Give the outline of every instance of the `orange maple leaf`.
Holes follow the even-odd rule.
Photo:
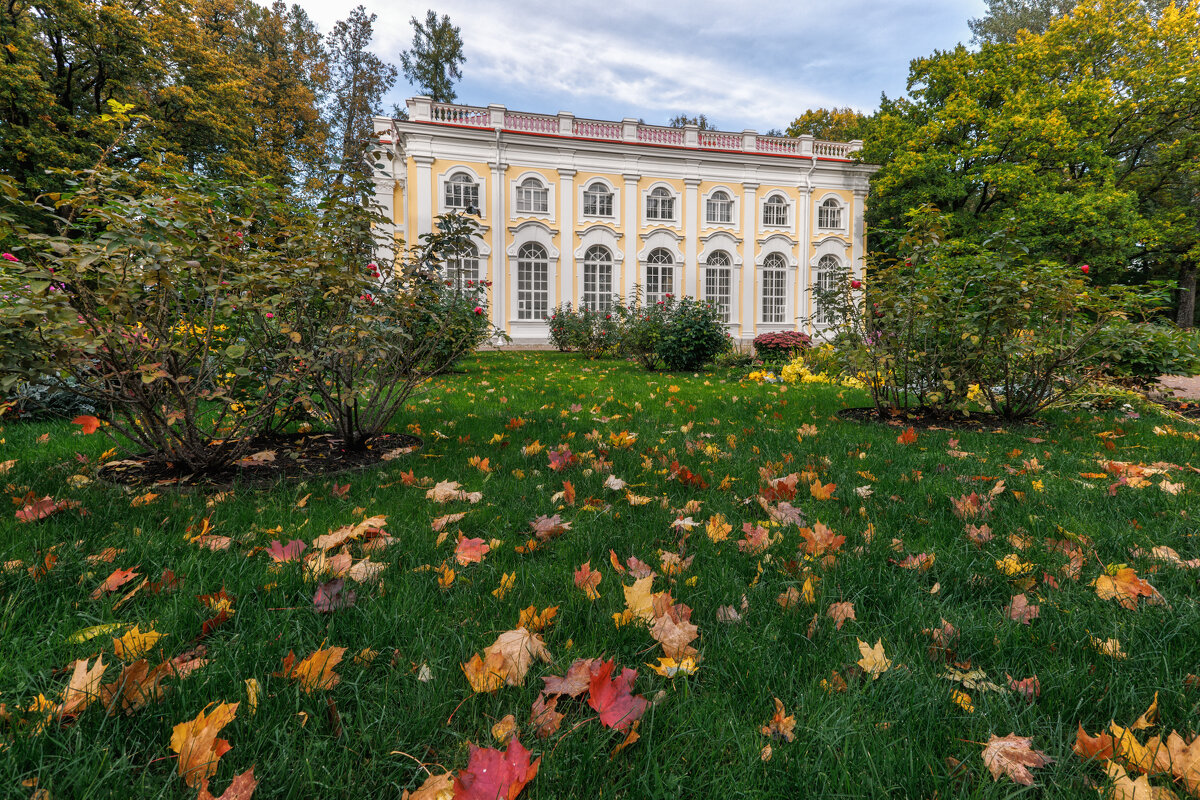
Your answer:
[[[101,423],[99,419],[91,415],[79,415],[70,422],[81,426],[81,433],[85,435],[90,435],[96,432]]]
[[[786,715],[784,704],[778,698],[774,698],[775,711],[770,721],[761,727],[760,731],[763,735],[789,742],[795,739],[794,730],[796,720],[794,715]]]
[[[1097,595],[1102,599],[1116,599],[1125,609],[1134,610],[1138,607],[1138,597],[1145,597],[1150,604],[1161,604],[1165,602],[1155,588],[1148,582],[1138,577],[1135,570],[1128,567],[1115,570],[1112,575],[1101,575],[1094,583]]]
[[[818,500],[829,500],[834,496],[834,492],[836,488],[836,484],[832,483],[823,485],[819,479],[810,484],[810,491],[812,496]]]
[[[205,713],[212,703],[199,713],[195,719],[174,726],[169,749],[179,754],[178,771],[188,786],[197,787],[214,774],[217,768],[217,760],[232,748],[228,741],[216,737],[220,730],[234,719],[239,703],[222,703],[210,712]]]
[[[602,573],[591,570],[589,560],[576,570],[574,574],[575,585],[586,593],[589,600],[592,601],[598,600],[600,596],[596,588],[602,579]]]
[[[470,538],[460,535],[455,553],[455,558],[460,567],[468,564],[482,562],[491,548],[482,538]]]
[[[897,442],[902,445],[907,445],[915,443],[917,440],[917,435],[913,427],[910,426],[901,434],[897,438]]]
[[[334,667],[341,661],[346,651],[346,647],[331,647],[314,652],[298,663],[295,663],[295,655],[290,652],[284,660],[284,670],[277,676],[290,678],[299,682],[304,693],[311,693],[316,690],[328,690],[339,684],[342,677],[334,671]]]

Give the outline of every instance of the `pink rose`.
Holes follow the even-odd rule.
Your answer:
[[[1085,275],[1089,273],[1090,268],[1088,264],[1085,264],[1080,267],[1081,272]]]
[[[0,257],[1,257],[8,261],[16,263],[20,263],[19,259],[11,253],[5,251]]]
[[[851,288],[856,289],[860,289],[862,286],[862,282],[856,279],[851,281]]]
[[[474,309],[474,313],[477,315],[482,315],[483,311],[482,307],[478,306],[477,305]]]

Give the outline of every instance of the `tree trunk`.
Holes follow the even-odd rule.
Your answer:
[[[1197,269],[1195,265],[1188,265],[1182,269],[1179,284],[1180,291],[1176,319],[1177,324],[1183,328],[1192,328],[1195,323],[1195,309],[1197,282]]]

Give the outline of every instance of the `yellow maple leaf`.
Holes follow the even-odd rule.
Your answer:
[[[132,629],[126,632],[122,637],[113,639],[115,653],[118,658],[125,661],[134,661],[146,654],[164,635],[152,629],[142,633],[136,624]]]
[[[726,540],[734,527],[727,522],[724,515],[719,513],[711,516],[706,525],[706,532],[711,541],[716,542],[720,542]]]
[[[205,713],[212,703],[199,713],[195,719],[174,726],[169,748],[178,755],[178,771],[188,786],[195,787],[216,773],[218,759],[232,748],[227,741],[216,737],[220,730],[235,718],[238,703],[220,703],[211,712]]]
[[[862,656],[857,662],[867,674],[871,675],[872,679],[875,680],[890,668],[892,663],[887,657],[879,638],[873,647],[860,639],[856,641]]]

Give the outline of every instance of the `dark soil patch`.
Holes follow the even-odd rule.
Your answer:
[[[136,457],[108,463],[99,470],[98,477],[109,482],[133,486],[159,486],[220,488],[236,484],[266,486],[282,480],[311,478],[370,467],[382,462],[404,457],[424,445],[420,438],[402,433],[384,433],[369,440],[363,448],[347,450],[343,440],[330,433],[280,433],[255,440],[250,456],[237,464],[216,472],[194,474],[181,465],[151,461],[145,457]]]
[[[887,424],[895,427],[934,430],[994,430],[1015,424],[991,412],[972,413],[969,417],[960,413],[925,407],[912,407],[896,409],[885,409],[885,416],[881,417],[874,406],[845,408],[838,412],[838,417],[849,420]],[[1037,420],[1025,420],[1017,423],[1023,427],[1038,427]]]
[[[1167,409],[1188,418],[1196,419],[1200,419],[1200,401],[1194,400],[1157,400],[1158,403]]]

